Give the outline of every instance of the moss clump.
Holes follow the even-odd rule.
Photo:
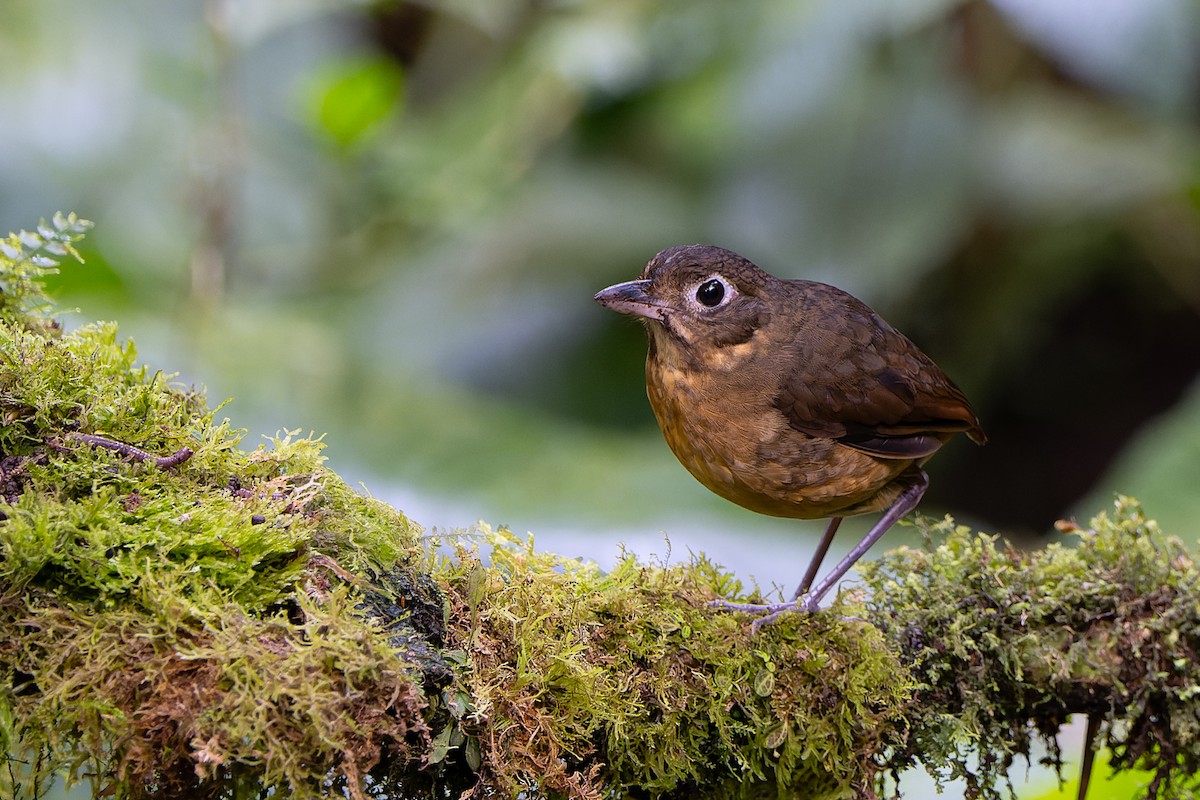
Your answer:
[[[896,752],[891,765],[897,769],[921,760],[932,773],[966,778],[969,796],[999,798],[1008,767],[1017,755],[1028,758],[1033,741],[1040,738],[1058,762],[1055,734],[1071,713],[1085,713],[1102,719],[1101,742],[1112,750],[1112,769],[1141,768],[1155,774],[1146,797],[1192,797],[1200,767],[1200,573],[1179,540],[1164,536],[1134,500],[1121,497],[1111,513],[1098,515],[1087,530],[1066,522],[1059,526],[1076,538],[1076,546],[1052,545],[1026,554],[946,520],[936,524],[921,523],[928,538],[926,550],[901,548],[862,568],[871,591],[870,617],[919,683],[910,712],[911,732],[907,747]]]
[[[707,563],[649,566],[627,557],[614,572],[532,551],[532,546],[495,532],[490,567],[466,549],[455,560],[430,557],[418,542],[418,529],[396,512],[353,491],[322,465],[320,441],[289,434],[247,453],[240,434],[208,408],[202,395],[140,365],[133,344],[119,341],[115,324],[89,325],[66,335],[53,323],[38,279],[55,255],[68,255],[86,223],[57,217],[55,223],[4,241],[0,302],[0,487],[0,744],[11,756],[0,776],[0,794],[36,797],[56,771],[114,797],[287,795],[317,797],[342,788],[351,795],[425,796],[439,792],[514,795],[527,790],[578,797],[625,795],[738,797],[800,792],[812,797],[852,797],[870,785],[878,752],[895,730],[910,684],[871,626],[826,615],[789,618],[753,639],[741,618],[709,612],[705,602],[739,587]]]
[[[323,465],[320,440],[287,433],[251,451],[201,395],[143,367],[112,324],[89,325],[66,335],[53,321],[39,278],[72,249],[88,223],[63,217],[0,242],[0,745],[10,757],[0,767],[0,797],[39,798],[53,775],[92,782],[96,795],[118,797],[473,797],[871,798],[890,770],[920,761],[937,776],[966,777],[971,796],[998,797],[1008,765],[1040,736],[1048,744],[1070,712],[1095,715],[1117,768],[1142,767],[1155,773],[1149,796],[1186,795],[1200,766],[1200,575],[1178,542],[1164,537],[1129,499],[1076,534],[1077,545],[1024,554],[946,522],[926,526],[928,545],[861,566],[870,590],[865,601],[847,596],[829,613],[787,615],[753,635],[745,617],[709,610],[712,598],[748,599],[737,582],[702,558],[669,566],[624,557],[612,571],[541,552],[506,531],[482,530],[492,549],[486,566],[470,547],[441,558],[401,514],[354,491]]]
[[[240,449],[241,434],[207,408],[203,396],[139,365],[132,344],[118,341],[115,324],[89,325],[67,335],[51,323],[37,277],[52,267],[49,254],[68,254],[83,224],[63,218],[33,234],[9,236],[0,252],[0,490],[0,746],[10,757],[0,770],[0,796],[38,797],[54,773],[92,780],[95,792],[121,797],[227,796],[245,789],[285,789],[293,797],[325,797],[333,784],[361,797],[364,775],[382,763],[420,762],[427,736],[427,694],[449,681],[449,669],[436,654],[437,631],[412,627],[409,611],[416,606],[441,606],[441,598],[417,591],[418,529],[399,513],[352,490],[323,465],[320,441],[288,434],[250,452]],[[166,467],[136,455],[186,453]],[[122,443],[123,451],[94,446],[95,442]],[[70,240],[47,250],[55,234]]]
[[[878,754],[895,742],[910,688],[906,673],[870,625],[835,614],[792,615],[752,636],[744,616],[712,612],[706,604],[718,595],[738,595],[738,584],[703,559],[675,566],[643,564],[629,555],[607,574],[590,564],[543,554],[503,531],[491,534],[495,547],[488,570],[462,552],[451,576],[451,634],[470,656],[469,708],[461,727],[486,744],[488,777],[511,793],[524,786],[575,797],[773,797],[850,798],[869,792]]]

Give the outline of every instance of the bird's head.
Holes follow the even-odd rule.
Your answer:
[[[773,289],[780,281],[733,252],[708,245],[690,245],[670,248],[659,253],[645,266],[640,279],[614,285],[599,292],[594,299],[604,307],[648,321],[653,345],[664,357],[681,356],[691,363],[709,366],[727,366],[742,359],[731,356],[745,354],[771,318],[770,303]]]

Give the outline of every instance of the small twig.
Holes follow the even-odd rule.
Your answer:
[[[241,549],[228,543],[220,535],[216,535],[217,540],[232,554],[237,557],[241,557]]]
[[[1099,714],[1092,712],[1088,716],[1080,778],[1077,800],[1086,800],[1090,779],[1093,769],[1097,736],[1101,719]]]
[[[191,458],[194,453],[192,449],[185,446],[169,456],[155,458],[156,466],[163,469],[179,465]]]
[[[113,451],[137,461],[153,461],[158,468],[169,468],[183,463],[193,456],[194,451],[186,446],[169,456],[157,457],[146,451],[131,445],[101,436],[93,434],[75,433],[68,433],[65,437],[81,442]]]
[[[314,567],[324,567],[347,583],[354,584],[359,583],[359,578],[342,567],[332,558],[324,554],[317,553],[311,556],[308,563]]]

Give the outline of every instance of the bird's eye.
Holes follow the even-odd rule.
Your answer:
[[[716,278],[712,278],[704,282],[697,288],[695,296],[697,301],[702,305],[710,308],[718,306],[725,297],[726,292],[724,283]]]

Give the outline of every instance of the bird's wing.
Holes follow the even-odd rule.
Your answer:
[[[835,439],[848,446],[885,458],[923,458],[935,452],[952,433],[963,432],[980,444],[987,439],[964,394],[935,363],[861,302],[835,288],[814,284],[823,294],[821,305],[830,312],[811,319],[793,343],[795,368],[783,378],[774,402],[792,428],[815,437]]]

